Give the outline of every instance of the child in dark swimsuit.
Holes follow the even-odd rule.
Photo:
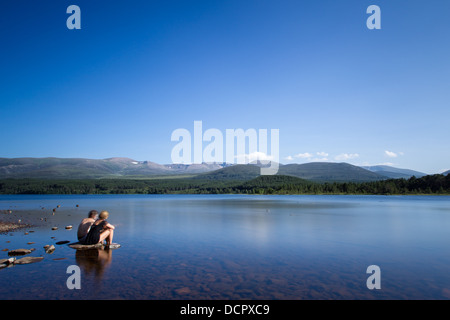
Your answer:
[[[115,227],[106,221],[109,215],[108,211],[102,211],[99,216],[99,219],[95,222],[92,225],[89,232],[83,242],[86,245],[90,245],[100,243],[106,240],[106,245],[111,245],[114,231]]]

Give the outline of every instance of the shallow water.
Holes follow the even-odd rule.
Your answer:
[[[45,219],[40,225],[0,236],[0,249],[37,248],[30,256],[44,256],[44,261],[29,265],[17,265],[0,270],[1,299],[355,299],[450,299],[450,197],[406,196],[257,196],[213,195],[112,195],[108,196],[0,196],[0,210],[9,209],[30,216],[30,221]],[[117,226],[113,240],[123,246],[118,250],[77,251],[65,245],[57,245],[54,254],[46,254],[42,246],[64,240],[76,241],[76,227],[91,209],[108,210],[110,214],[109,222]],[[369,290],[366,285],[368,265],[378,265],[381,270],[381,290]],[[78,264],[81,271],[81,289],[68,290],[66,283],[68,278],[67,267]],[[7,257],[7,251],[0,251],[0,259]],[[74,225],[73,230],[64,230],[65,225]],[[61,204],[54,216],[51,210]],[[59,226],[58,230],[52,231],[51,226]]]

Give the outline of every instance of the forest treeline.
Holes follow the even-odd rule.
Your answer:
[[[335,182],[317,183],[295,177],[278,175],[272,176],[263,176],[247,181],[214,181],[189,178],[169,179],[96,179],[74,180],[60,180],[14,179],[0,180],[0,194],[345,194],[402,195],[425,194],[450,195],[450,174],[446,176],[437,174],[419,178],[401,179],[393,179],[363,183],[351,182],[339,183]]]

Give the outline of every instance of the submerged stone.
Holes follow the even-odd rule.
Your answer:
[[[25,255],[31,253],[32,251],[33,250],[25,249],[16,249],[14,250],[10,250],[8,253],[8,255],[13,256],[21,255]]]
[[[39,262],[43,260],[45,258],[41,257],[25,257],[20,259],[19,259],[14,262],[14,264],[29,264]]]
[[[60,241],[55,243],[57,244],[55,245],[61,245],[66,244],[71,242],[69,241]]]

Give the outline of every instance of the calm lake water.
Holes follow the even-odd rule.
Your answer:
[[[0,235],[0,250],[24,248],[37,248],[30,256],[43,256],[44,260],[34,264],[14,266],[0,270],[0,299],[268,299],[450,299],[450,197],[438,196],[247,196],[221,195],[113,195],[109,196],[0,196],[0,210],[12,209],[14,213],[30,214],[30,221],[39,217],[47,220],[45,224]],[[42,246],[64,240],[76,241],[76,227],[91,209],[110,211],[109,222],[117,226],[113,242],[122,244],[121,248],[114,250],[77,251],[65,245],[57,245],[54,254],[46,254]],[[66,285],[67,267],[78,264],[81,271],[81,290],[69,290]],[[367,269],[371,265],[378,265],[381,270],[381,290],[369,290],[366,285]],[[0,259],[7,257],[7,251],[0,251]],[[62,206],[52,216],[52,209],[58,205]],[[74,225],[73,230],[64,230],[65,225]],[[50,229],[54,226],[60,227],[55,232]]]

